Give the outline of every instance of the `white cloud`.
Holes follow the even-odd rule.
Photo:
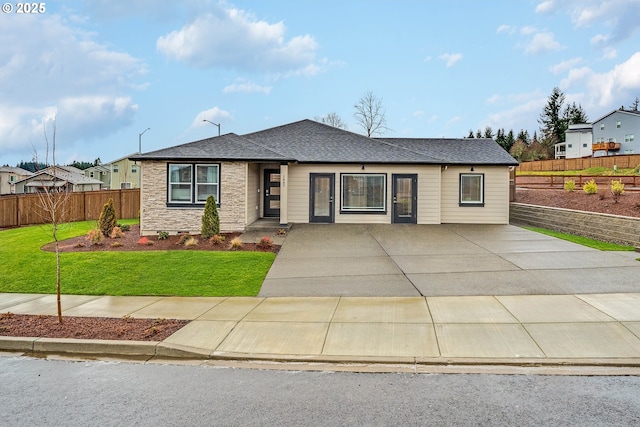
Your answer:
[[[501,25],[497,28],[496,33],[503,33],[512,34],[516,31],[516,27],[510,25],[504,24],[502,25]]]
[[[606,47],[603,51],[603,59],[614,59],[617,57],[617,53],[618,54],[616,49],[611,47]]]
[[[39,146],[43,143],[42,122],[50,119],[52,114],[57,114],[57,132],[59,147],[70,146],[81,140],[89,140],[110,134],[131,123],[137,108],[128,93],[136,87],[145,87],[142,79],[147,72],[146,65],[140,60],[124,52],[118,52],[95,40],[95,34],[90,33],[54,14],[39,16],[24,15],[17,19],[13,16],[2,14],[0,18],[0,79],[3,83],[0,88],[0,152],[17,153],[31,152],[31,144]]]
[[[530,55],[534,55],[548,52],[560,50],[564,48],[555,38],[554,34],[550,32],[542,32],[534,35],[532,39],[525,48],[525,53]]]
[[[486,100],[486,103],[489,104],[494,104],[500,101],[502,98],[500,95],[496,94],[494,94]]]
[[[417,110],[412,113],[413,118],[414,117],[420,117],[424,116],[425,112],[422,110]]]
[[[453,67],[456,63],[463,59],[463,55],[459,53],[447,53],[439,56],[439,58],[445,61],[447,69],[448,68]]]
[[[249,81],[239,80],[237,82],[227,86],[223,89],[223,93],[262,93],[267,95],[271,92],[272,86],[262,86],[255,83]]]
[[[536,12],[543,13],[562,11],[569,15],[571,20],[576,27],[588,27],[595,26],[599,29],[604,28],[610,28],[612,33],[607,36],[607,42],[615,42],[627,39],[640,29],[640,20],[637,19],[640,14],[640,2],[635,0],[563,0],[561,1],[545,1],[539,4],[536,8]]]
[[[530,35],[535,33],[538,31],[536,27],[532,26],[525,26],[521,28],[520,33],[524,35]]]
[[[214,107],[207,110],[202,111],[197,114],[191,125],[192,128],[195,128],[207,126],[212,126],[211,124],[206,122],[206,120],[211,121],[218,124],[223,121],[227,120],[232,120],[233,118],[232,114],[228,112],[217,107]]]
[[[251,71],[260,71],[281,73],[302,70],[310,71],[309,66],[315,63],[318,45],[311,35],[301,35],[286,39],[285,34],[286,29],[283,22],[271,23],[259,20],[242,10],[219,8],[213,12],[202,14],[190,23],[179,29],[160,37],[155,45],[159,51],[169,58],[187,63],[191,66],[202,68],[221,67]]]
[[[612,69],[606,72],[600,73],[593,71],[590,67],[586,67],[570,70],[568,77],[561,81],[561,88],[565,89],[585,87],[585,97],[586,107],[592,106],[597,107],[615,108],[626,103],[640,91],[640,75],[637,71],[640,67],[640,52],[636,52],[626,61],[617,65]]]
[[[577,58],[572,58],[561,62],[557,64],[550,67],[549,70],[554,74],[561,74],[569,70],[576,65],[584,61],[579,57],[575,57]]]

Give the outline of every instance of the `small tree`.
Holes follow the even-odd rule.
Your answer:
[[[202,221],[201,234],[203,238],[207,239],[219,234],[220,232],[220,223],[215,197],[211,194],[207,199],[205,204],[204,213],[202,217]]]
[[[102,211],[98,220],[98,227],[104,236],[110,236],[113,230],[117,225],[117,220],[114,205],[112,198],[109,198],[107,202],[103,207]]]
[[[359,125],[362,126],[366,133],[367,137],[371,137],[376,134],[381,135],[388,130],[386,118],[386,111],[382,104],[382,99],[376,97],[373,93],[369,91],[362,96],[358,102],[354,105],[355,111],[354,116]]]

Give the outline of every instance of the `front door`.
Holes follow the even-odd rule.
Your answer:
[[[277,169],[264,169],[264,200],[263,217],[280,217],[280,171]]]
[[[392,213],[392,223],[409,223],[413,224],[417,223],[417,174],[393,174],[392,179],[393,206]]]
[[[334,223],[334,174],[318,173],[312,173],[310,176],[310,223]]]

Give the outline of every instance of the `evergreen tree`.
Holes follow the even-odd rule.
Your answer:
[[[495,140],[499,145],[507,151],[509,151],[507,147],[506,146],[506,140],[504,128],[500,128],[502,129],[498,129]]]
[[[574,101],[572,104],[567,106],[564,111],[563,116],[564,124],[566,125],[565,130],[568,129],[568,125],[572,124],[587,123],[588,119],[586,113],[580,104],[576,105]]]
[[[510,151],[515,142],[514,134],[512,129],[510,129],[510,130],[505,138],[505,149],[508,151]]]
[[[107,202],[104,206],[98,220],[98,227],[104,236],[110,236],[112,231],[117,225],[117,220],[113,200],[112,198],[109,198]]]
[[[516,138],[518,140],[520,140],[526,144],[529,145],[531,141],[530,140],[529,134],[527,130],[525,130],[521,129]]]
[[[482,138],[482,133],[480,129],[478,129],[476,133],[476,138]]]
[[[204,212],[202,217],[202,221],[201,232],[202,237],[207,239],[212,237],[220,233],[220,222],[216,204],[215,197],[212,195],[207,198],[205,205]]]
[[[493,139],[494,137],[493,131],[491,127],[486,125],[484,133],[484,138],[488,138]]]
[[[470,129],[467,138],[475,138],[474,134],[472,129]]]
[[[632,104],[628,107],[630,111],[632,111],[637,112],[640,104],[640,101],[638,97],[636,97]]]
[[[541,130],[543,134],[543,140],[544,140],[553,147],[553,145],[564,140],[564,134],[566,130],[566,122],[562,116],[562,108],[564,103],[565,97],[563,93],[558,87],[554,87],[552,93],[548,98],[547,103],[544,107],[538,121],[542,126]]]

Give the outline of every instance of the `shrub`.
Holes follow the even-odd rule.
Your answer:
[[[115,227],[114,227],[110,235],[110,238],[114,239],[117,238],[121,238],[125,235],[124,234],[121,228],[117,226]]]
[[[263,236],[257,244],[258,247],[262,249],[268,249],[272,247],[273,246],[273,242],[269,237],[265,236],[264,238]]]
[[[623,193],[624,195],[624,184],[621,179],[617,181],[612,179],[611,183],[611,192],[613,197],[614,203],[618,203],[619,198]]]
[[[231,240],[230,245],[230,249],[233,250],[238,250],[242,248],[242,243],[240,238],[239,237],[235,237],[235,238]]]
[[[117,225],[123,232],[127,232],[130,231],[131,226],[128,224],[123,224],[117,223]]]
[[[202,218],[202,222],[201,233],[202,237],[207,239],[211,237],[220,233],[220,223],[215,198],[214,196],[209,196],[206,201],[204,212]]]
[[[575,190],[575,181],[571,179],[570,179],[564,182],[564,190],[569,191],[571,192]]]
[[[218,245],[222,244],[225,240],[225,236],[224,236],[218,234],[214,235],[208,241],[214,245]]]
[[[121,242],[116,241],[112,243],[111,242],[110,247],[111,247],[115,248],[123,246]]]
[[[192,237],[189,233],[184,233],[183,235],[182,233],[179,241],[178,244],[183,245]]]
[[[597,184],[596,184],[594,179],[592,179],[583,185],[583,189],[586,194],[596,194],[598,189]]]
[[[154,243],[145,236],[139,239],[137,243],[141,245],[145,245],[150,246]]]
[[[161,231],[159,232],[158,233],[158,239],[160,240],[164,240],[168,239],[169,235],[169,233],[165,231]]]
[[[101,230],[96,228],[97,229],[91,229],[87,234],[86,239],[93,245],[99,245],[103,243],[104,237],[104,236]]]
[[[109,198],[107,202],[104,206],[98,220],[98,227],[104,236],[109,236],[114,228],[117,226],[117,222],[113,199]]]
[[[195,246],[199,243],[197,239],[193,236],[188,236],[190,237],[186,239],[184,243],[184,246],[187,247]]]
[[[287,230],[283,228],[279,228],[281,229],[278,229],[277,234],[280,236],[286,235]]]

